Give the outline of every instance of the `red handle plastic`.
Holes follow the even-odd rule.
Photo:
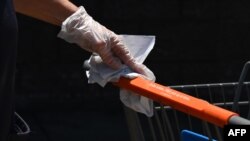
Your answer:
[[[141,95],[149,98],[162,104],[170,106],[175,109],[191,115],[197,117],[206,121],[212,123],[221,127],[228,124],[230,118],[235,115],[239,115],[238,114],[224,109],[213,105],[209,103],[206,101],[193,97],[184,93],[177,91],[166,86],[161,85],[151,81],[138,77],[134,79],[130,79],[122,77],[115,85],[117,85],[122,88],[129,90]]]

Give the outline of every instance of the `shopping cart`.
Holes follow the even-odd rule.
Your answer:
[[[167,87],[156,83],[145,80],[141,78],[137,78],[130,80],[122,77],[119,82],[114,84],[122,88],[130,90],[154,100],[155,101],[154,116],[149,118],[144,115],[137,113],[130,109],[125,107],[125,114],[127,119],[131,141],[186,141],[191,140],[196,137],[196,141],[215,140],[223,141],[223,129],[225,125],[233,124],[240,125],[250,125],[250,82],[244,82],[250,65],[250,62],[247,62],[242,71],[239,82],[189,85],[184,85]]]

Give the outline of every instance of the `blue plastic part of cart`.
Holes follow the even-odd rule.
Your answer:
[[[189,130],[182,130],[181,135],[181,141],[212,141],[210,140],[208,140],[210,139],[206,136],[193,132]],[[213,141],[217,141],[213,139],[211,140]]]

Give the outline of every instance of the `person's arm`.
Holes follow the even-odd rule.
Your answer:
[[[136,61],[131,55],[128,49],[119,37],[119,36],[96,21],[89,15],[83,6],[78,7],[72,3],[68,0],[14,0],[14,4],[16,12],[42,20],[49,23],[61,26],[61,30],[57,36],[71,43],[76,43],[82,48],[87,51],[92,52],[99,54],[105,64],[114,69],[120,69],[123,63],[128,66],[133,70],[142,74],[146,74],[145,66],[136,62]]]
[[[14,4],[16,12],[35,18],[52,24],[60,26],[64,20],[72,14],[77,11],[78,7],[72,3],[68,0],[14,0]]]

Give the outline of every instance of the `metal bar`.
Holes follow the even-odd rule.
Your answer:
[[[244,83],[244,81],[246,77],[250,64],[250,61],[246,63],[245,64],[243,68],[242,72],[240,76],[238,86],[235,93],[234,102],[233,111],[237,111],[238,109],[238,104],[240,97],[242,89],[242,87]]]
[[[229,120],[229,124],[238,125],[250,125],[250,121],[244,118],[237,116],[232,116]]]
[[[131,141],[145,141],[143,133],[138,116],[136,112],[130,109],[125,106],[123,106],[124,108],[124,110],[127,122],[129,128],[128,128],[130,135],[130,137]]]

